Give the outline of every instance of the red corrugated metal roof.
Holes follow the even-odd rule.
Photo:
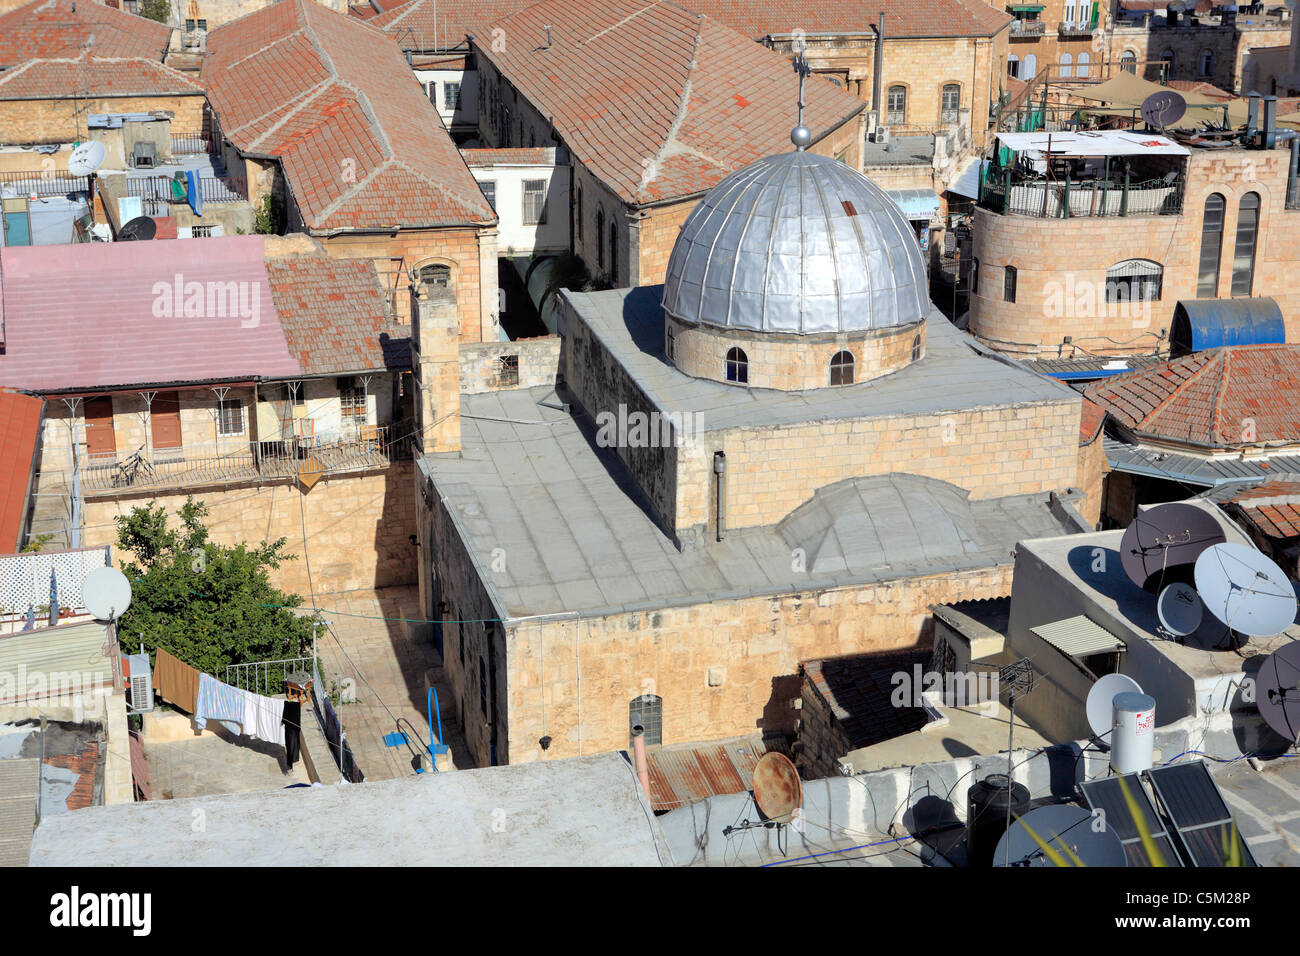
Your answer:
[[[0,358],[0,382],[33,391],[50,392],[162,383],[200,382],[241,377],[289,377],[301,374],[280,325],[267,277],[261,236],[231,236],[157,242],[90,243],[35,247],[10,247],[0,250],[0,316],[3,320],[5,352]],[[223,309],[223,300],[233,288],[235,295]]]
[[[679,746],[647,748],[647,759],[651,788],[650,798],[653,811],[666,811],[717,795],[745,792],[752,787],[754,766],[769,749],[760,736],[723,741]]]
[[[28,504],[28,496],[39,439],[43,399],[6,389],[0,389],[0,447],[5,450],[0,459],[0,553],[16,553],[22,544],[21,537]]]

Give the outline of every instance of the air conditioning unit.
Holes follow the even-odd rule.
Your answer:
[[[888,145],[890,134],[890,127],[886,126],[877,126],[874,139],[877,144]]]
[[[154,168],[157,164],[156,145],[150,142],[136,142],[133,147],[132,163],[135,168]]]
[[[148,653],[127,656],[128,665],[131,713],[142,713],[151,712],[154,708],[151,668]]]

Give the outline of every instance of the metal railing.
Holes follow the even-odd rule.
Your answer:
[[[1036,38],[1044,36],[1046,31],[1046,26],[1044,22],[1038,20],[1028,21],[1012,20],[1009,33],[1011,38]]]
[[[0,193],[7,187],[12,189],[18,197],[27,197],[34,193],[41,197],[62,196],[72,193],[88,192],[89,188],[88,178],[50,170],[51,171],[28,171],[0,172]]]
[[[1095,28],[1089,24],[1065,23],[1060,23],[1058,26],[1058,36],[1075,38],[1082,37],[1091,37],[1095,31]]]
[[[79,473],[85,495],[257,479],[295,478],[307,475],[322,475],[386,467],[393,462],[411,458],[412,434],[408,429],[397,435],[387,426],[368,426],[340,437],[292,438],[251,442],[234,438],[171,449],[140,449],[130,453],[107,456],[90,456],[79,450]]]
[[[171,138],[173,155],[189,155],[204,154],[210,152],[211,141],[205,134],[173,134]]]
[[[172,186],[173,178],[165,176],[127,178],[127,195],[141,198],[145,216],[166,216],[172,203],[182,203],[187,200],[175,198]],[[198,182],[203,204],[218,204],[239,202],[244,198],[223,181],[214,177],[200,177]]]
[[[228,685],[265,696],[274,696],[285,692],[284,682],[286,676],[296,671],[314,675],[315,663],[312,657],[293,658],[227,665],[224,681]]]
[[[1136,183],[1115,183],[1103,180],[1033,180],[1005,177],[1001,182],[987,181],[980,202],[982,207],[998,213],[1043,218],[1108,217],[1135,217],[1181,215],[1183,197],[1181,184],[1159,179]]]

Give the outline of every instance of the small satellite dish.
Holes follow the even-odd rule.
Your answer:
[[[1122,693],[1141,693],[1141,686],[1130,677],[1115,672],[1103,676],[1096,681],[1088,694],[1085,707],[1087,719],[1094,736],[1100,739],[1110,734],[1113,727],[1113,698]]]
[[[141,216],[135,218],[124,224],[118,234],[118,241],[141,241],[154,239],[157,231],[157,225],[151,217]]]
[[[92,174],[101,167],[106,157],[106,150],[102,142],[96,141],[88,141],[79,145],[73,150],[68,162],[68,170],[71,175],[83,176]]]
[[[1204,608],[1199,596],[1193,587],[1183,582],[1176,582],[1167,586],[1162,590],[1157,602],[1157,611],[1159,620],[1164,629],[1176,636],[1186,636],[1195,632],[1202,621]]]
[[[1196,588],[1206,608],[1232,630],[1253,637],[1269,637],[1280,633],[1294,624],[1297,606],[1295,592],[1286,575],[1277,565],[1255,549],[1241,543],[1224,543],[1208,548],[1197,559],[1195,567]]]
[[[118,620],[131,604],[131,587],[128,579],[122,572],[114,568],[105,566],[90,571],[83,580],[82,589],[83,604],[96,620],[112,622]]]
[[[758,761],[753,774],[753,790],[755,801],[762,812],[769,821],[777,823],[789,823],[801,805],[801,784],[798,772],[793,763],[780,752],[769,752]]]
[[[1259,712],[1267,725],[1284,738],[1294,742],[1300,737],[1300,643],[1292,642],[1279,649],[1265,659],[1256,676],[1256,700]]]
[[[1226,540],[1222,527],[1211,514],[1193,505],[1174,503],[1155,507],[1139,514],[1125,531],[1120,543],[1121,563],[1128,577],[1139,587],[1154,592],[1171,570],[1184,565],[1193,565],[1204,550]]]
[[[1015,822],[1001,838],[995,851],[993,865],[1004,867],[1053,867],[1057,865],[1039,843],[1039,839],[1065,860],[1067,866],[1108,867],[1126,867],[1128,863],[1126,852],[1116,829],[1110,826],[1094,831],[1092,814],[1082,807],[1070,804],[1042,806],[1029,812]]]
[[[1183,96],[1173,90],[1156,92],[1147,97],[1141,105],[1141,116],[1148,125],[1158,128],[1167,128],[1178,122],[1186,112],[1186,102]]]

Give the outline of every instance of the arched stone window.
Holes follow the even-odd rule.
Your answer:
[[[1145,259],[1127,259],[1116,263],[1107,270],[1105,296],[1107,303],[1155,301],[1161,299],[1163,268],[1159,263]]]
[[[842,350],[835,353],[830,360],[830,374],[829,381],[831,386],[848,385],[854,382],[854,356],[848,350]]]
[[[1125,50],[1121,56],[1120,63],[1121,69],[1136,75],[1137,61],[1137,56],[1135,52],[1131,50]]]
[[[1260,207],[1260,195],[1254,191],[1244,195],[1240,201],[1234,253],[1231,292],[1232,296],[1249,296],[1252,292]]]
[[[1218,281],[1226,204],[1225,197],[1219,193],[1213,193],[1207,197],[1204,208],[1201,243],[1198,270],[1197,298],[1217,298],[1218,290]]]
[[[1004,301],[1008,303],[1015,303],[1016,299],[1017,281],[1018,275],[1016,267],[1007,264],[1004,271]]]
[[[906,123],[907,93],[906,87],[899,85],[889,86],[887,97],[887,125],[894,126],[902,125]]]
[[[726,380],[730,382],[743,383],[748,383],[748,361],[746,353],[738,347],[733,347],[726,353]]]
[[[418,279],[421,286],[428,288],[450,288],[452,283],[452,271],[449,265],[437,263],[432,263],[420,267],[418,273]]]

